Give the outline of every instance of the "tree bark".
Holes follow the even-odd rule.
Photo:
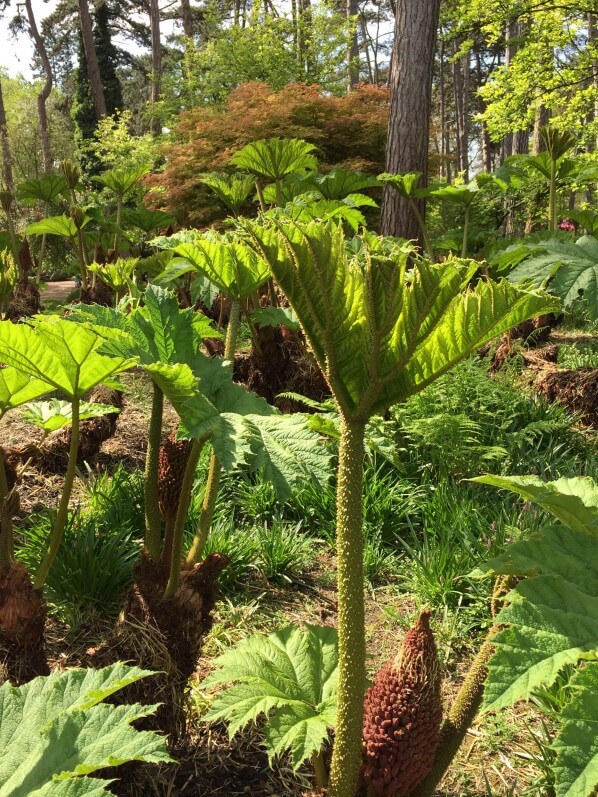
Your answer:
[[[460,170],[463,174],[465,182],[469,182],[469,104],[470,82],[470,51],[468,51],[462,60],[462,73],[463,77],[462,84],[462,96],[460,105],[461,117],[460,129],[461,131],[461,138],[460,149],[461,157]]]
[[[349,91],[353,90],[359,82],[359,53],[358,30],[356,18],[359,13],[359,9],[357,0],[347,0],[346,7],[347,19],[352,20],[351,27],[351,33],[347,55],[348,61],[348,71],[349,83],[348,87]]]
[[[491,141],[487,127],[484,121],[480,120],[481,130],[481,148],[484,171],[488,173],[492,172],[492,154]],[[481,59],[478,50],[475,54],[476,62],[476,68],[478,89],[482,87],[483,83],[483,77]],[[478,93],[478,112],[481,116],[486,109],[486,104],[482,96]]]
[[[79,15],[89,80],[93,99],[95,113],[98,120],[106,115],[106,106],[104,94],[99,68],[93,33],[92,21],[87,0],[78,0]]]
[[[37,99],[38,113],[40,124],[44,171],[48,173],[52,170],[52,160],[46,102],[50,95],[53,83],[53,76],[50,62],[44,42],[39,32],[33,11],[31,0],[24,0],[29,24],[30,34],[43,67],[45,76],[45,82]]]
[[[150,0],[150,15],[152,67],[150,97],[150,101],[153,107],[159,102],[161,89],[161,75],[162,67],[160,33],[160,14],[158,0]],[[152,130],[155,136],[161,134],[161,124],[159,118],[153,113],[152,122]]]
[[[395,35],[392,55],[390,85],[391,92],[386,160],[386,171],[392,173],[421,171],[423,175],[423,183],[427,182],[427,169],[432,80],[440,4],[440,0],[396,0]],[[387,235],[393,235],[418,240],[421,235],[416,215],[408,200],[403,197],[388,184],[384,189],[381,216],[381,233]],[[426,206],[421,202],[420,213],[424,215]]]
[[[9,139],[6,114],[2,90],[2,84],[0,79],[0,137],[1,143],[3,168],[2,173],[3,179],[5,186],[12,194],[14,187],[12,157],[10,149]]]
[[[194,28],[193,17],[190,2],[190,0],[180,0],[181,12],[181,20],[182,22],[184,35],[188,38],[193,38],[195,33]]]

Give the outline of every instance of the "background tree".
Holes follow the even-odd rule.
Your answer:
[[[431,109],[431,94],[436,38],[441,0],[396,0],[395,34],[392,58],[390,84],[391,93],[386,161],[386,171],[390,173],[421,172],[425,183],[427,176],[429,129]],[[381,222],[381,233],[413,239],[419,238],[419,225],[412,206],[408,200],[386,185],[383,195]]]
[[[0,138],[2,153],[2,176],[5,186],[12,192],[14,183],[13,180],[12,157],[11,155],[6,113],[2,89],[2,81],[0,78]]]
[[[80,26],[92,98],[97,119],[106,115],[106,105],[93,33],[93,29],[92,20],[87,0],[78,0]]]

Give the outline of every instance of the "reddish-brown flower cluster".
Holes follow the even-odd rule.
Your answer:
[[[160,450],[159,457],[158,490],[159,509],[164,519],[174,519],[177,512],[183,479],[189,455],[193,441],[177,439],[177,434],[175,430],[164,442]]]
[[[426,777],[432,767],[437,750],[442,712],[441,687],[441,671],[434,637],[429,625],[429,612],[422,612],[414,627],[407,632],[397,658],[384,665],[377,674],[365,698],[364,736],[366,756],[365,779],[375,794],[384,797],[408,797]]]

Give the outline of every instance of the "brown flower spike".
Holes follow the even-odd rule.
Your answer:
[[[164,442],[160,450],[159,457],[158,490],[160,511],[164,519],[174,518],[177,512],[182,484],[188,459],[192,444],[192,440],[177,439],[176,429]]]
[[[442,713],[441,686],[441,670],[434,637],[429,625],[429,611],[421,613],[415,625],[407,632],[397,658],[382,666],[365,696],[364,737],[366,761],[364,773],[365,780],[375,795],[382,797],[409,797],[424,779],[431,769],[437,751]]]

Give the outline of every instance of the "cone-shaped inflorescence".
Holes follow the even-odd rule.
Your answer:
[[[192,440],[177,439],[176,429],[162,444],[159,455],[158,490],[160,512],[165,520],[173,519],[176,517],[183,480],[187,463],[192,445]]]
[[[431,769],[437,749],[442,712],[441,687],[441,671],[434,637],[429,625],[429,612],[422,612],[414,626],[407,633],[397,657],[384,665],[377,674],[365,697],[364,737],[366,760],[364,776],[373,793],[382,797],[407,797],[412,794]]]

